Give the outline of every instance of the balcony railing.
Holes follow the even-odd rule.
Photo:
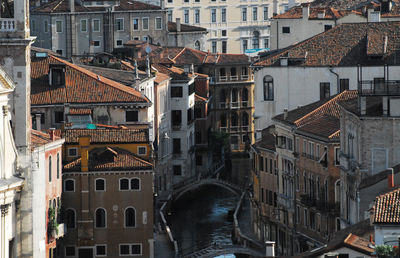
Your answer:
[[[391,80],[381,81],[365,80],[363,81],[359,81],[358,84],[358,90],[360,95],[371,95],[390,96],[400,96],[400,80]]]
[[[319,199],[319,200],[314,197],[313,197],[308,194],[300,195],[301,199],[301,203],[305,206],[310,208],[314,208],[319,211],[325,213],[329,213],[333,215],[339,215],[340,211],[340,203],[331,203],[324,200]]]
[[[240,102],[231,102],[231,107],[232,109],[236,109],[240,108]]]
[[[219,104],[219,108],[224,109],[226,109],[228,106],[228,104],[224,102],[220,102]]]
[[[6,32],[15,31],[15,19],[11,18],[0,18],[0,32]]]
[[[230,78],[231,81],[235,81],[239,80],[239,76],[237,75],[234,75],[230,76]]]
[[[249,131],[249,126],[242,126],[242,131],[247,131],[245,132]]]
[[[223,75],[225,76],[211,77],[210,83],[218,82],[222,82],[237,81],[251,81],[254,79],[253,75],[233,75],[229,76]]]
[[[242,107],[249,107],[249,102],[247,101],[242,101],[241,104]]]
[[[223,132],[227,132],[228,130],[228,128],[226,127],[220,127],[219,130]]]
[[[230,129],[231,132],[238,132],[240,129],[240,127],[238,126],[231,126]]]

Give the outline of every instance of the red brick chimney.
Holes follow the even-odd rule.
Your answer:
[[[393,168],[389,168],[391,169],[391,173],[389,174],[387,178],[388,178],[388,189],[390,189],[394,188],[394,172]]]
[[[50,128],[49,131],[50,138],[53,142],[55,139],[55,128]]]

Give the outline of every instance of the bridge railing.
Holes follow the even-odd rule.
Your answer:
[[[160,214],[162,224],[163,228],[167,233],[169,239],[175,254],[175,257],[179,257],[179,250],[178,245],[176,240],[174,240],[171,229],[169,227],[164,215],[164,210],[167,203],[165,202],[162,206],[159,212]]]

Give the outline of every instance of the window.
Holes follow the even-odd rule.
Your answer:
[[[87,32],[87,19],[81,19],[80,22],[80,28],[81,32]]]
[[[303,140],[303,149],[302,153],[305,154],[307,153],[307,144],[306,140]]]
[[[185,9],[187,10],[184,10],[184,23],[189,23],[189,10]]]
[[[132,244],[131,247],[131,254],[134,255],[141,255],[141,244]]]
[[[117,46],[122,46],[123,45],[123,41],[122,40],[118,40],[117,38],[116,43]]]
[[[263,20],[266,21],[268,20],[268,7],[266,6],[264,7],[263,8]]]
[[[202,166],[202,156],[200,155],[196,155],[196,166]]]
[[[106,226],[106,213],[105,209],[101,208],[97,208],[95,214],[95,227],[98,228],[105,228]]]
[[[253,9],[253,21],[257,21],[258,16],[257,18],[258,11],[257,7],[253,7],[252,11]]]
[[[182,175],[181,166],[182,165],[174,165],[173,168],[173,174],[176,176],[180,176]]]
[[[139,19],[138,18],[134,18],[133,21],[133,30],[138,31],[139,29]]]
[[[96,245],[95,248],[96,252],[96,256],[107,256],[106,247],[106,245]]]
[[[49,182],[53,181],[52,180],[52,156],[49,156],[49,162],[48,166],[49,176]]]
[[[35,32],[36,30],[36,21],[35,20],[31,20],[31,28],[32,32]]]
[[[48,33],[48,27],[49,29],[48,22],[47,20],[44,20],[44,24],[43,25],[44,29],[44,33]]]
[[[71,209],[67,209],[66,212],[66,221],[67,229],[68,227],[70,229],[75,228],[75,211]]]
[[[60,55],[62,55],[63,51],[62,53],[62,50],[58,49],[57,51],[56,49],[56,53]]]
[[[259,156],[259,171],[264,171],[264,158],[261,156]]]
[[[269,48],[269,40],[270,39],[266,38],[264,40],[264,48]]]
[[[149,30],[149,18],[142,18],[142,29],[145,30]]]
[[[247,21],[247,8],[243,7],[245,8],[242,8],[242,21],[245,22]]]
[[[221,11],[221,22],[225,23],[226,21],[226,8],[222,8]]]
[[[260,33],[258,31],[254,31],[253,33],[253,37],[252,40],[253,44],[252,48],[254,49],[258,49],[259,47],[259,37]]]
[[[120,245],[120,255],[130,255],[130,245],[127,245],[123,244],[125,245]]]
[[[340,147],[336,147],[334,148],[335,154],[335,166],[339,166],[340,164],[340,155],[339,157],[340,153]]]
[[[68,156],[71,157],[76,157],[78,154],[78,149],[75,147],[70,147],[72,148],[68,148]]]
[[[227,31],[226,30],[222,30],[221,33],[222,36],[225,37],[227,36]]]
[[[100,41],[99,40],[95,40],[94,42],[93,40],[93,46],[98,47],[100,47]]]
[[[222,51],[220,52],[224,53],[227,53],[227,41],[222,41]]]
[[[216,9],[211,9],[211,22],[215,23],[216,21]]]
[[[141,244],[121,244],[119,250],[120,248],[120,255],[123,256],[129,256],[134,255],[132,256],[142,255]]]
[[[242,44],[243,54],[248,48],[248,41],[246,40],[242,40]]]
[[[184,0],[185,3],[189,3],[189,0]]]
[[[138,120],[138,111],[136,110],[132,110],[128,111],[128,109],[125,113],[126,122],[138,122],[139,118]]]
[[[119,31],[123,31],[124,29],[124,19],[122,18],[116,18],[115,22],[116,30]]]
[[[324,31],[330,30],[332,27],[332,25],[324,25]]]
[[[93,22],[92,27],[93,25],[93,32],[100,32],[100,20],[96,19],[94,19]]]
[[[273,83],[273,79],[272,77],[267,75],[268,76],[265,76],[263,80],[264,98],[265,101],[269,101],[274,100]]]
[[[178,154],[181,153],[181,139],[179,138],[173,138],[173,152],[174,154]]]
[[[68,246],[66,247],[65,248],[65,256],[68,257],[75,257],[76,253],[75,255],[75,247],[73,246]]]
[[[162,19],[161,17],[157,17],[156,19],[155,17],[155,22],[156,24],[155,23],[156,30],[161,30],[162,28]]]
[[[105,179],[96,179],[95,182],[95,191],[105,191],[105,186],[106,188],[105,184],[105,182],[106,184]]]
[[[183,95],[183,91],[182,87],[171,87],[171,97],[182,97]]]
[[[212,53],[216,53],[217,51],[217,42],[216,41],[212,41]]]
[[[172,120],[172,125],[175,126],[181,126],[182,122],[182,111],[180,110],[172,110],[171,116]]]
[[[138,146],[138,155],[146,155],[147,153],[147,148],[144,146]]]
[[[325,99],[330,97],[330,83],[328,82],[321,82],[320,85],[320,100]]]
[[[57,174],[57,179],[61,178],[60,177],[60,156],[58,152],[57,155],[57,172],[56,170]]]
[[[170,21],[171,23],[173,18],[172,11],[173,10],[169,10],[167,13],[169,23]],[[171,0],[167,0],[169,1]]]
[[[195,11],[195,23],[200,23],[200,11],[201,10],[197,9]]]
[[[130,207],[125,210],[125,227],[135,227],[136,225],[136,212],[134,208]]]
[[[55,123],[62,123],[64,120],[64,112],[62,111],[56,111],[55,114]]]
[[[282,33],[287,34],[291,33],[290,32],[290,27],[282,27]]]
[[[340,79],[340,92],[342,92],[346,90],[349,90],[349,79]]]
[[[75,189],[75,181],[72,179],[68,179],[64,181],[64,191],[67,192],[73,192],[75,191],[74,187]]]
[[[130,184],[131,190],[140,190],[140,179],[138,178],[133,178],[130,180]]]
[[[200,50],[201,48],[200,42],[197,40],[195,43],[195,48],[196,50]]]
[[[60,21],[56,21],[56,32],[58,33],[62,33],[63,30],[62,29],[63,26],[62,21],[58,20]]]
[[[123,178],[119,180],[119,189],[123,191],[125,190],[129,190],[129,179]]]

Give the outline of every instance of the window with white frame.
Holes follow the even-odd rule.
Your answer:
[[[257,21],[258,17],[258,8],[257,7],[253,7],[252,9],[253,15],[253,21]]]
[[[221,22],[225,23],[226,21],[226,8],[222,8],[221,11]]]
[[[106,210],[103,208],[97,208],[95,212],[95,227],[98,228],[106,228]]]
[[[149,30],[149,18],[145,17],[146,18],[142,18],[142,29],[145,30]]]
[[[217,42],[216,41],[212,41],[212,53],[217,53]]]
[[[134,191],[140,190],[141,187],[140,180],[139,178],[134,178],[130,179],[130,189],[132,190],[136,190]]]
[[[144,146],[139,146],[138,149],[138,155],[146,155],[147,153],[147,148]]]
[[[268,13],[268,6],[264,6],[263,9],[263,20],[266,21],[267,21],[269,17],[267,16],[269,16]]]
[[[139,244],[120,244],[119,246],[120,256],[137,256],[142,255],[142,245],[138,243]]]
[[[87,32],[87,21],[89,20],[85,19],[81,19],[80,22],[80,31],[83,32]]]
[[[136,227],[136,211],[133,207],[129,207],[125,209],[125,227],[129,228]]]
[[[62,33],[63,31],[63,27],[62,29],[63,25],[63,22],[61,20],[57,20],[56,23],[56,32],[58,33]]]
[[[216,9],[211,9],[211,22],[214,23],[216,22]]]
[[[245,7],[243,7],[241,11],[242,19],[243,22],[246,22],[247,20],[247,8]]]
[[[100,32],[100,21],[99,19],[95,19],[92,21],[93,25],[92,23],[93,32]]]
[[[200,9],[195,9],[195,23],[200,23]]]
[[[155,24],[156,30],[161,30],[162,28],[162,18],[160,17],[156,17],[155,20]]]
[[[68,157],[77,157],[78,155],[78,148],[76,147],[71,147],[69,148],[68,149]]]
[[[123,31],[124,29],[124,18],[116,18],[115,21],[116,30],[119,31]]]
[[[133,22],[133,29],[134,31],[138,31],[139,29],[139,19],[138,18],[134,18],[132,22]]]
[[[105,191],[106,187],[106,180],[102,178],[97,178],[99,179],[95,179],[95,191]]]
[[[123,45],[123,41],[119,39],[117,39],[116,42],[116,46],[122,46]]]
[[[74,192],[75,190],[75,180],[73,179],[66,179],[64,182],[64,192]]]
[[[184,20],[183,18],[184,22],[185,23],[189,23],[189,11],[190,10],[186,9],[184,11]]]
[[[107,256],[107,245],[103,244],[105,245],[96,245],[95,248],[95,252],[96,256]]]

